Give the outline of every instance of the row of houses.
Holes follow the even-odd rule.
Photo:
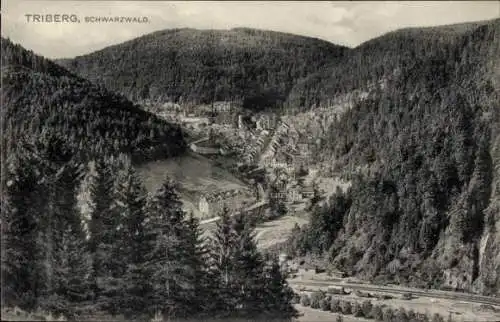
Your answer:
[[[286,123],[282,122],[276,130],[266,150],[263,154],[261,160],[263,165],[268,164],[271,168],[273,164],[272,161],[277,149],[280,145],[280,141],[282,137],[288,133],[289,125]]]

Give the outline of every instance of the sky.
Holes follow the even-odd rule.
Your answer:
[[[337,44],[354,47],[365,41],[399,28],[421,26],[432,26],[500,18],[500,1],[387,1],[371,1],[367,2],[355,1],[285,2],[243,1],[118,1],[2,0],[1,35],[48,58],[67,58],[85,54],[144,35],[154,31],[172,28],[227,29],[238,27],[247,27],[286,32],[323,39]],[[95,23],[85,22],[85,17],[101,16],[138,17],[142,22],[145,16],[148,22],[135,23],[129,22]],[[35,15],[60,14],[76,15],[80,22],[34,22],[33,17],[27,18],[29,14]]]

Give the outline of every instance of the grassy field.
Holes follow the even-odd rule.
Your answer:
[[[287,215],[280,218],[263,223],[258,225],[255,230],[256,238],[258,245],[260,249],[266,249],[276,244],[286,241],[290,235],[293,228],[297,223],[300,226],[304,225],[308,221],[305,219],[297,216]]]
[[[228,171],[214,164],[212,160],[197,154],[191,152],[182,156],[174,158],[146,163],[138,167],[138,171],[148,191],[152,192],[159,186],[167,175],[177,181],[180,185],[180,194],[186,211],[192,211],[196,216],[200,216],[198,209],[198,198],[201,193],[217,191],[227,191],[236,189],[246,191],[242,198],[252,202],[249,188],[240,180]]]

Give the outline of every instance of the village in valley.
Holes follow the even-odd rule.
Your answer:
[[[245,183],[248,189],[228,188],[211,185],[193,195],[190,203],[195,205],[189,208],[203,220],[218,216],[225,206],[230,211],[244,210],[258,204],[264,211],[267,219],[283,215],[305,214],[306,210],[311,208],[312,204],[322,200],[327,200],[327,196],[332,193],[330,181],[335,178],[324,176],[325,169],[318,168],[314,156],[315,148],[322,143],[316,141],[317,135],[307,132],[325,127],[310,127],[311,122],[331,123],[336,116],[335,111],[325,109],[325,114],[311,113],[303,113],[292,117],[282,116],[272,112],[264,112],[251,115],[245,113],[241,105],[236,102],[214,102],[213,104],[184,106],[174,103],[155,102],[148,100],[142,102],[143,108],[158,115],[168,121],[180,125],[188,136],[189,148],[193,153],[213,160]],[[317,175],[321,170],[322,176]]]

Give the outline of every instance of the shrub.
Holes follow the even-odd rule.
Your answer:
[[[354,302],[352,305],[352,314],[356,317],[362,317],[363,315],[362,307],[361,306],[358,302]]]
[[[319,303],[320,307],[321,310],[324,311],[329,311],[330,309],[330,305],[329,301],[325,298],[323,299],[321,299]]]
[[[291,301],[292,304],[299,304],[301,301],[301,296],[299,294],[295,293],[294,294]]]
[[[386,322],[392,322],[394,318],[394,313],[393,309],[389,308],[385,308],[387,309],[383,310],[383,321]]]
[[[435,313],[432,317],[431,321],[434,322],[444,322],[444,317],[443,317],[437,313]]]
[[[374,305],[371,312],[371,317],[377,321],[383,321],[383,312],[382,307],[378,305]]]
[[[311,302],[309,296],[306,294],[302,294],[301,296],[300,303],[301,305],[306,307],[310,306]]]
[[[342,311],[341,304],[340,306],[340,301],[338,299],[332,298],[330,305],[330,311],[335,313],[340,312]]]
[[[324,293],[320,292],[313,292],[311,295],[311,305],[310,303],[311,308],[318,309],[320,308],[320,302],[323,298],[324,300]]]
[[[415,311],[412,309],[411,309],[407,311],[408,318],[411,322],[411,320],[416,320],[417,317]]]
[[[336,320],[334,321],[339,322],[343,322],[344,321],[342,315],[337,315]]]
[[[427,314],[419,313],[416,316],[416,320],[422,322],[428,322],[429,320],[429,318]]]
[[[409,321],[409,319],[405,309],[403,308],[399,308],[395,313],[396,321],[399,321],[404,322]]]
[[[348,315],[352,313],[352,307],[350,302],[348,301],[342,301],[341,304],[341,310],[344,315]]]
[[[371,315],[373,307],[373,305],[371,301],[367,300],[362,302],[362,311],[364,316],[368,318],[369,318],[373,317]]]

